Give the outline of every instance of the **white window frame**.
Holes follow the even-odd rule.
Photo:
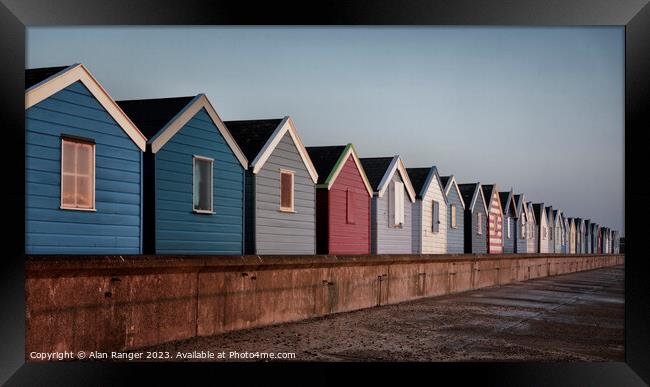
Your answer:
[[[214,159],[208,157],[197,155],[193,155],[192,168],[192,207],[194,213],[203,214],[214,214],[214,208],[213,204],[214,196],[214,186],[213,188],[214,180]],[[196,169],[196,160],[206,161],[210,162],[210,209],[208,210],[202,209],[198,209],[194,207],[195,179],[194,173]]]
[[[511,239],[511,217],[507,217],[507,238],[510,239]]]
[[[451,216],[450,223],[450,227],[455,229],[458,227],[457,224],[456,214],[457,214],[456,204],[451,204],[450,207],[450,218]]]
[[[478,212],[480,213],[477,213],[477,235],[482,235],[482,227],[483,223],[482,218],[482,213]]]
[[[280,172],[279,189],[280,190],[279,195],[279,211],[289,213],[295,213],[295,171],[286,169],[280,169],[279,172]],[[291,207],[282,207],[282,175],[287,174],[291,175]]]
[[[405,204],[404,197],[404,193],[405,187],[403,182],[394,181],[392,185],[392,192],[393,194],[391,199],[393,207],[393,219],[391,220],[392,226],[396,228],[402,228],[405,222],[404,205]]]
[[[89,139],[76,138],[72,136],[64,136],[61,136],[60,155],[60,209],[64,210],[87,211],[93,212],[96,211],[96,144],[93,140]],[[92,186],[91,190],[92,194],[92,198],[91,207],[88,208],[84,207],[74,207],[63,204],[63,147],[65,141],[77,143],[84,143],[92,146]]]

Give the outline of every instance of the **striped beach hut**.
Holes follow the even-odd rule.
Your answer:
[[[400,157],[396,155],[392,157],[361,158],[361,163],[367,175],[373,189],[373,195],[371,209],[371,254],[410,254],[412,250],[412,206],[416,199],[416,193],[412,185],[405,166]]]
[[[370,254],[370,215],[373,190],[362,166],[356,150],[352,144],[336,146],[329,146],[307,147],[307,151],[318,173],[318,183],[316,187],[316,216],[317,254]]]
[[[189,254],[242,255],[244,239],[244,174],[248,164],[247,160],[205,94],[199,94],[194,96],[118,101],[118,104],[141,129],[148,138],[147,151],[144,156],[144,252],[148,254]]]
[[[25,72],[25,254],[142,254],[142,159],[146,144],[146,138],[84,65],[76,64],[70,66],[29,69]]]
[[[448,176],[441,176],[440,180],[444,188],[444,192],[448,202],[447,211],[447,253],[454,254],[460,254],[464,253],[464,216],[465,204],[454,175]]]
[[[503,212],[497,186],[495,185],[480,185],[486,201],[488,212],[488,254],[503,254]]]

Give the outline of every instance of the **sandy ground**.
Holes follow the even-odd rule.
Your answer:
[[[540,279],[446,296],[426,299],[333,315],[303,321],[174,342],[136,351],[156,350],[171,353],[171,360],[178,361],[177,352],[208,351],[216,354],[224,352],[228,361],[243,359],[228,358],[230,352],[292,352],[296,361],[624,361],[624,270],[622,266],[613,267]]]

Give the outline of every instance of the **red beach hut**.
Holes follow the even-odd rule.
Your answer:
[[[316,222],[317,254],[370,254],[370,214],[371,200],[373,191],[355,150],[351,143],[346,146],[323,146],[306,148],[319,176],[316,188]]]

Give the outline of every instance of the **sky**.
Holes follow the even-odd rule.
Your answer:
[[[278,118],[291,115],[306,146],[354,144],[361,157],[401,155],[407,167],[437,166],[441,175],[454,174],[460,183],[481,182],[526,195],[527,199],[562,209],[568,217],[582,217],[624,232],[624,27],[208,27],[30,27],[27,31],[27,68],[83,63],[114,99],[161,98],[205,93],[223,120]]]

